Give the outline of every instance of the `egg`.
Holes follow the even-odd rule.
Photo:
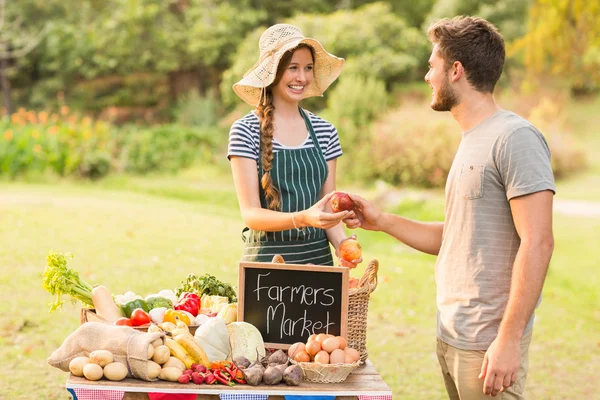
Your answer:
[[[345,363],[345,360],[346,354],[343,350],[339,349],[335,349],[330,355],[330,356],[329,360],[330,364],[336,364]]]
[[[330,359],[329,355],[326,351],[322,350],[315,355],[314,360],[316,362],[322,364],[329,364]]]
[[[351,359],[352,361],[350,362],[354,362],[360,359],[360,353],[356,350],[352,348],[346,347],[345,352]]]
[[[310,356],[307,352],[302,350],[303,351],[299,351],[294,355],[293,359],[298,362],[310,362]]]
[[[305,350],[309,355],[313,357],[320,351],[321,351],[321,344],[315,340],[309,340],[305,346]]]
[[[288,355],[290,358],[294,358],[295,354],[301,351],[305,351],[305,344],[301,342],[297,342],[297,343],[292,344],[288,350]]]
[[[316,335],[316,341],[320,343],[322,343],[328,337],[327,334],[323,333]]]
[[[347,346],[347,342],[346,338],[342,337],[343,336],[338,336],[337,338],[339,341],[339,349],[340,349],[344,350]]]
[[[329,337],[324,340],[321,344],[322,349],[328,352],[328,353],[332,353],[334,350],[339,349],[340,346],[337,337]]]

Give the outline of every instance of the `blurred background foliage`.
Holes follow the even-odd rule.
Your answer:
[[[389,183],[425,187],[442,187],[459,138],[455,124],[446,114],[432,112],[427,105],[431,91],[423,81],[430,49],[424,30],[436,19],[462,14],[477,15],[494,22],[505,36],[508,54],[505,72],[498,86],[498,97],[520,114],[532,120],[545,133],[552,149],[557,177],[562,178],[587,168],[586,156],[573,139],[561,110],[574,101],[597,96],[600,78],[600,2],[579,0],[402,0],[390,1],[310,0],[0,0],[4,12],[0,35],[0,69],[4,106],[0,142],[0,175],[10,179],[56,175],[96,180],[110,173],[175,172],[196,162],[223,164],[230,124],[251,109],[236,97],[230,88],[258,58],[258,37],[270,24],[284,22],[298,25],[306,35],[318,39],[328,51],[346,59],[343,73],[322,98],[307,99],[303,105],[336,124],[347,156],[340,159],[345,179],[369,182],[379,179]]]

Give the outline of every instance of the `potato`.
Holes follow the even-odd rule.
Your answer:
[[[81,377],[83,376],[83,369],[86,364],[90,363],[90,359],[87,357],[81,356],[73,359],[69,364],[69,369],[72,374],[76,376]]]
[[[89,363],[84,366],[83,370],[83,374],[87,380],[95,381],[101,379],[103,376],[103,368],[99,365],[95,363]]]
[[[153,345],[151,343],[148,347],[147,358],[149,360],[151,360],[154,354],[154,349],[155,349]]]
[[[148,377],[149,379],[153,379],[158,378],[161,371],[161,366],[153,361],[148,360],[147,369]]]
[[[112,381],[118,381],[122,380],[126,377],[128,373],[128,369],[126,365],[120,362],[113,362],[106,365],[103,370],[104,377]]]
[[[185,365],[182,361],[175,357],[171,356],[168,361],[164,363],[162,367],[164,368],[175,367],[181,370],[181,371],[185,371],[186,370],[186,366]]]
[[[110,351],[104,350],[96,350],[91,353],[90,354],[90,362],[98,365],[101,367],[103,367],[110,363],[114,361],[114,359],[113,355]]]
[[[158,376],[159,379],[173,382],[177,382],[179,377],[184,373],[179,369],[174,367],[169,367],[167,368],[162,368],[159,375]]]
[[[170,357],[170,352],[169,348],[165,345],[161,345],[154,348],[154,353],[152,359],[155,362],[162,365],[168,361]]]

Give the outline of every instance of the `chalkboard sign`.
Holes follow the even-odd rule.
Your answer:
[[[238,302],[238,320],[250,323],[258,328],[267,347],[287,349],[294,342],[306,342],[311,334],[325,333],[346,336],[348,313],[348,269],[344,267],[335,267],[270,263],[260,263],[240,262],[239,269]]]

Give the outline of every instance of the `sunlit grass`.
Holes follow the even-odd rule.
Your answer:
[[[79,307],[67,304],[62,312],[48,315],[46,305],[52,298],[42,288],[41,275],[45,266],[45,257],[50,249],[73,252],[76,256],[69,264],[91,283],[102,283],[115,293],[131,290],[144,294],[176,286],[190,272],[210,272],[233,284],[237,283],[237,265],[242,248],[240,237],[242,225],[233,189],[226,171],[201,168],[178,177],[122,178],[104,181],[101,186],[65,184],[42,185],[22,184],[0,184],[0,263],[4,269],[0,282],[5,311],[0,316],[0,345],[5,362],[0,365],[0,398],[23,400],[32,398],[69,399],[63,387],[67,374],[47,366],[45,359],[79,324]],[[600,252],[596,243],[600,233],[600,219],[575,219],[557,215],[555,221],[556,249],[546,283],[543,302],[537,313],[527,390],[528,398],[591,398],[596,371],[586,366],[600,365],[600,347],[597,336],[600,326],[599,272],[596,265]],[[357,231],[367,260],[380,260],[379,285],[370,299],[368,345],[370,357],[398,399],[441,399],[445,397],[435,353],[435,304],[434,257],[418,253],[380,233]],[[443,199],[440,192],[409,193],[386,203],[394,205],[390,210],[416,219],[439,220],[443,214]],[[371,199],[377,195],[374,190],[362,193]],[[31,385],[32,371],[36,371],[36,385]],[[360,276],[364,266],[352,273]]]

